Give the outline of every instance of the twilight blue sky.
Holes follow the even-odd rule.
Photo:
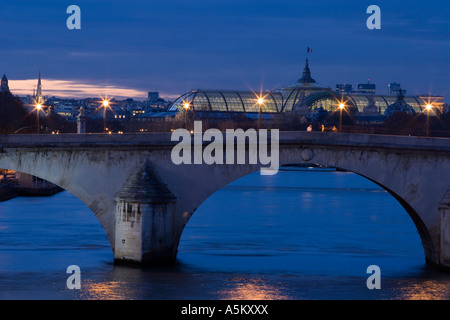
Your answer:
[[[432,93],[445,96],[446,102],[450,101],[450,0],[409,1],[347,0],[340,1],[320,0],[213,0],[162,0],[158,1],[126,0],[45,0],[0,1],[0,73],[5,73],[11,81],[35,79],[39,70],[45,80],[71,80],[63,89],[70,94],[77,95],[75,84],[91,84],[89,95],[96,96],[105,94],[99,88],[114,86],[120,89],[133,89],[138,91],[123,94],[143,99],[146,91],[160,91],[162,96],[176,96],[193,89],[226,89],[247,90],[272,89],[295,82],[301,75],[306,57],[306,47],[314,49],[309,56],[312,76],[320,83],[334,88],[336,83],[350,83],[354,85],[369,80],[377,85],[377,93],[386,93],[389,82],[397,81],[410,94]],[[381,8],[381,30],[370,30],[366,28],[367,6],[375,4]],[[81,30],[67,30],[67,7],[73,3],[81,8]],[[14,87],[21,85],[31,94],[30,82],[18,81]]]

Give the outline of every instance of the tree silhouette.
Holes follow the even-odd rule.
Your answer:
[[[32,114],[29,114],[23,104],[19,98],[14,96],[8,92],[0,92],[0,133],[13,133],[22,128],[30,127],[35,126],[33,121]],[[30,132],[32,128],[29,128],[28,132]]]

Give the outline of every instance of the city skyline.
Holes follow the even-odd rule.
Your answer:
[[[278,88],[295,81],[301,73],[307,54],[311,62],[311,67],[318,82],[333,88],[338,83],[376,83],[378,92],[387,92],[389,82],[401,83],[411,94],[426,94],[443,95],[448,103],[450,88],[449,62],[450,46],[448,41],[450,6],[435,0],[405,2],[404,6],[383,1],[377,2],[381,9],[381,30],[369,30],[366,26],[368,1],[317,1],[313,2],[283,1],[275,3],[270,1],[229,1],[222,3],[173,1],[169,3],[128,1],[98,1],[94,3],[82,0],[75,3],[81,8],[81,30],[69,30],[66,26],[68,4],[53,0],[39,4],[26,0],[19,3],[2,3],[0,25],[4,31],[0,37],[5,45],[1,47],[3,71],[11,81],[12,90],[19,92],[33,88],[26,83],[30,79],[35,79],[39,70],[48,83],[46,90],[54,91],[53,81],[62,81],[66,86],[59,94],[69,94],[79,86],[89,89],[90,95],[103,94],[107,86],[123,90],[124,97],[145,98],[146,91],[160,91],[162,96],[173,97],[195,89],[269,90]],[[314,52],[306,54],[306,47],[312,48]]]

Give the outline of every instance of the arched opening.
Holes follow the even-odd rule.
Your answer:
[[[59,190],[64,190],[68,192],[78,199],[83,205],[87,206],[91,213],[97,218],[96,212],[87,202],[83,201],[83,197],[79,195],[75,192],[75,189],[68,186],[69,182],[63,179],[64,183],[59,184],[56,179],[48,178],[52,176],[47,174],[45,175],[35,171],[37,170],[26,171],[22,169],[13,168],[11,169],[0,169],[0,185],[1,183],[1,179],[10,179],[2,174],[5,171],[9,171],[16,172],[16,178],[12,178],[17,180],[17,176],[20,176],[23,182],[12,181],[12,183],[6,181],[8,185],[17,187],[17,183],[21,187],[20,190],[29,189],[24,192],[16,192],[16,196],[21,196],[22,195],[29,196],[50,195],[55,193]],[[98,222],[103,226],[101,227],[106,229],[101,220]],[[109,238],[113,235],[107,234],[108,238]],[[52,190],[41,190],[50,188]],[[8,196],[3,195],[7,200]],[[111,239],[109,239],[109,240],[111,244]]]
[[[407,213],[412,220],[422,241],[422,245],[424,250],[425,256],[425,260],[430,263],[433,264],[429,257],[436,255],[436,249],[434,246],[429,232],[419,215],[410,205],[410,204],[397,194],[385,186],[378,183],[378,182],[363,175],[359,175],[365,178],[380,186],[384,190],[394,197]]]
[[[79,199],[66,190],[61,191],[54,194],[46,194],[36,189],[27,196],[22,194],[0,202],[0,272],[5,280],[3,284],[6,289],[5,297],[18,298],[55,298],[52,294],[65,290],[66,268],[71,265],[77,265],[84,271],[113,261],[111,246],[105,231],[100,222],[90,209]],[[35,187],[45,186],[40,179],[35,179],[38,183]],[[56,293],[56,299],[61,296]]]
[[[337,109],[340,102],[345,102],[346,108],[349,111],[354,112],[358,112],[358,107],[350,97],[342,94],[330,91],[320,91],[310,95],[305,99],[305,103],[313,109],[317,109],[322,108],[327,111],[334,111]]]
[[[269,298],[286,297],[295,299],[302,298],[372,298],[374,293],[365,287],[367,276],[366,270],[369,265],[380,265],[383,277],[419,276],[426,267],[421,239],[416,228],[420,223],[409,217],[405,208],[392,194],[373,182],[355,173],[323,167],[309,168],[287,167],[272,176],[263,176],[256,172],[233,182],[214,194],[203,203],[192,216],[181,236],[178,257],[179,261],[194,269],[222,275],[229,281],[235,282],[235,286],[229,285],[220,289],[223,298],[237,297],[232,293],[249,284],[262,283],[261,290],[265,289]],[[243,294],[237,298],[247,297]]]

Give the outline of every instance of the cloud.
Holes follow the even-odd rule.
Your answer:
[[[72,80],[42,79],[42,88],[44,96],[55,96],[65,98],[75,98],[98,97],[128,98],[143,99],[147,96],[147,92],[139,90],[108,85],[85,83]],[[12,93],[20,96],[32,94],[37,85],[37,79],[27,79],[25,80],[9,80],[9,86]]]

